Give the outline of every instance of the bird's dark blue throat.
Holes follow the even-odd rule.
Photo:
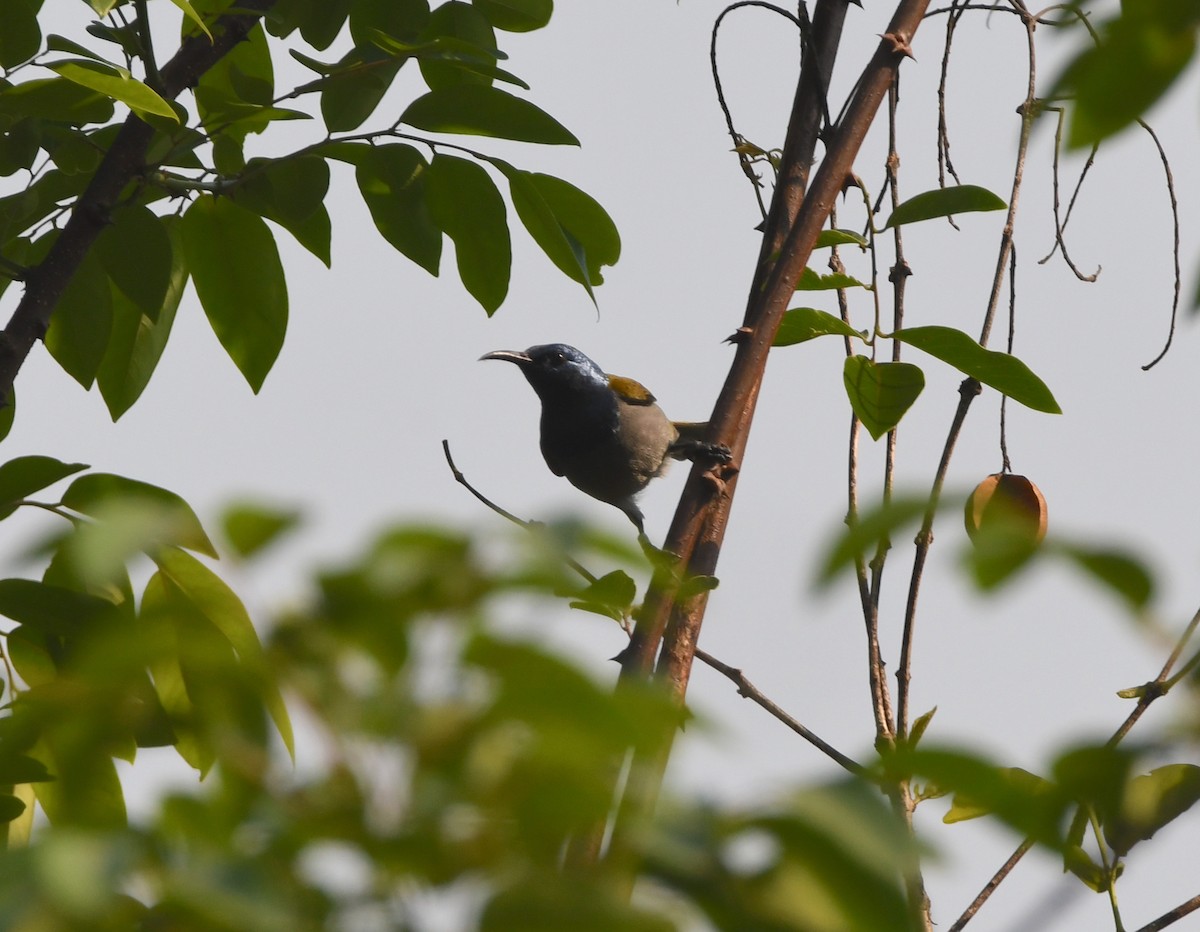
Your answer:
[[[613,476],[621,474],[619,468],[610,469],[605,461],[621,457],[617,447],[618,401],[603,370],[585,354],[566,344],[536,345],[523,352],[501,351],[487,354],[484,358],[500,359],[516,363],[542,403],[541,426],[541,449],[547,464],[555,474],[568,476],[577,486],[592,486],[579,480],[581,471],[607,476],[602,488],[584,488],[590,494],[607,501],[636,490],[619,481],[620,489],[610,488]]]

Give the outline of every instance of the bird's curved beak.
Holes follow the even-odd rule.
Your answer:
[[[532,361],[528,353],[518,351],[500,350],[487,353],[480,357],[480,361],[487,360],[502,360],[511,362],[521,366],[527,365]]]

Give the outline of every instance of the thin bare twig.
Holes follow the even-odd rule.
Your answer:
[[[1147,371],[1158,363],[1166,354],[1170,348],[1174,336],[1181,289],[1180,236],[1180,221],[1178,205],[1172,172],[1169,161],[1161,142],[1154,130],[1144,121],[1139,119],[1138,123],[1151,137],[1157,149],[1165,174],[1165,180],[1171,206],[1173,227],[1174,291],[1169,330],[1167,340],[1160,353],[1149,363],[1142,367],[1143,371]]]
[[[736,686],[739,694],[753,701],[852,774],[870,779],[870,773],[865,767],[836,749],[786,712],[766,696],[746,678],[742,670],[724,663],[698,647],[694,656],[732,681]]]
[[[1017,250],[1014,242],[1010,255],[1009,282],[1009,313],[1007,347],[1007,354],[1012,355],[1014,347],[1015,333],[1017,259]],[[1008,450],[1007,441],[1006,417],[1008,396],[1002,394],[1000,406],[1000,447],[1002,459],[1001,473],[1006,474],[1011,473],[1011,463]]]
[[[1200,624],[1200,610],[1197,610],[1181,634],[1156,678],[1142,687],[1136,707],[1109,739],[1105,746],[1114,747],[1124,738],[1153,702],[1166,693],[1171,672]],[[947,932],[959,932],[978,911],[1016,864],[1033,845],[1032,839],[1026,839],[998,871]],[[1183,916],[1200,907],[1198,896],[1136,932],[1147,932],[1164,928]]]
[[[1004,881],[1024,855],[1031,849],[1034,843],[1032,839],[1026,839],[1021,844],[1001,867],[996,872],[973,901],[946,932],[960,932],[990,897],[1000,883]]]
[[[908,696],[911,682],[911,663],[916,611],[921,580],[929,549],[933,540],[932,527],[951,457],[971,403],[981,391],[981,384],[971,377],[960,383],[960,397],[932,486],[928,506],[916,542],[913,566],[906,605],[900,660],[896,673],[897,681],[898,727],[902,735],[907,727]],[[1021,0],[1010,0],[1012,6],[1021,13],[1026,35],[1028,63],[1028,81],[1025,101],[1020,108],[1021,126],[1006,221],[1002,234],[993,281],[978,342],[985,347],[989,338],[1013,246],[1013,233],[1030,137],[1035,116],[1036,52],[1034,41],[1035,17],[1029,14]]]
[[[717,54],[717,37],[725,17],[736,10],[748,7],[763,8],[789,19],[796,27],[800,34],[802,42],[809,42],[809,24],[807,20],[764,0],[740,0],[725,8],[717,17],[712,28],[710,40],[710,63],[714,87],[718,98],[718,104],[724,116],[728,132],[743,172],[752,185],[758,204],[761,216],[765,219],[767,215],[767,208],[762,195],[762,182],[753,169],[754,160],[746,149],[747,140],[736,131],[731,111],[725,97],[723,83],[720,77]],[[826,101],[826,121],[828,124],[828,106]]]
[[[1200,893],[1149,923],[1139,928],[1134,932],[1159,932],[1189,914],[1200,908]]]

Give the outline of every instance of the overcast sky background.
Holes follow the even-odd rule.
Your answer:
[[[295,597],[312,567],[354,556],[377,531],[397,521],[430,520],[488,534],[502,524],[452,481],[439,445],[447,437],[467,477],[504,507],[531,519],[576,515],[633,538],[625,517],[549,474],[537,452],[537,399],[514,368],[475,362],[484,351],[562,340],[577,345],[610,371],[639,378],[677,420],[707,417],[733,354],[722,341],[740,322],[758,244],[756,202],[732,155],[709,75],[709,30],[723,3],[611,0],[603,4],[561,3],[547,32],[501,38],[510,69],[533,85],[529,97],[577,133],[581,150],[474,141],[468,144],[573,181],[604,203],[622,232],[623,256],[599,292],[599,316],[582,290],[555,271],[521,230],[514,230],[514,279],[507,302],[490,321],[456,280],[449,243],[436,281],[390,249],[375,231],[346,166],[336,166],[329,204],[335,227],[331,272],[279,232],[291,299],[289,335],[277,365],[256,398],[215,340],[192,293],[184,300],[163,362],[141,401],[114,426],[97,392],[85,393],[37,347],[18,378],[19,413],[4,456],[41,453],[150,481],[180,493],[210,521],[230,498],[244,495],[305,509],[305,532],[249,571],[218,567],[261,617]],[[1153,619],[1178,632],[1200,602],[1194,468],[1200,453],[1190,401],[1197,395],[1197,332],[1186,312],[1168,358],[1144,374],[1165,339],[1172,291],[1171,229],[1162,169],[1148,136],[1133,130],[1103,147],[1070,227],[1071,253],[1085,271],[1104,266],[1098,284],[1081,284],[1059,260],[1036,265],[1054,241],[1050,211],[1053,123],[1047,117],[1036,129],[1018,220],[1017,354],[1050,385],[1065,413],[1057,418],[1010,405],[1008,442],[1014,469],[1036,481],[1048,500],[1051,534],[1076,541],[1127,545],[1160,571]],[[822,595],[811,588],[815,564],[843,518],[848,405],[841,383],[842,343],[829,337],[772,355],[701,642],[842,751],[867,758],[873,736],[858,597],[848,576]],[[992,599],[977,595],[959,569],[966,536],[954,512],[941,518],[922,589],[914,667],[913,712],[939,707],[927,740],[964,742],[1009,764],[1041,772],[1062,742],[1106,738],[1132,707],[1114,693],[1153,678],[1169,649],[1110,596],[1066,567],[1044,563]],[[669,778],[676,791],[747,802],[840,774],[835,766],[735,692],[726,680],[697,664],[688,701],[712,727],[691,729],[678,743]],[[1008,197],[1024,87],[1024,36],[1014,16],[974,14],[959,27],[948,108],[954,160],[963,179]],[[979,333],[1004,216],[1002,211],[909,228],[908,324],[943,324]],[[728,18],[720,43],[722,72],[739,131],[764,148],[781,144],[796,74],[795,38],[785,20],[751,8]],[[980,932],[1041,928],[1082,932],[1111,926],[1109,905],[1041,855],[1031,854],[969,927]],[[943,801],[917,811],[924,836],[946,856],[927,875],[937,923],[948,927],[1020,840],[982,821],[942,827]],[[1134,852],[1118,888],[1125,920],[1133,929],[1196,893],[1195,811]],[[904,197],[936,186],[936,86],[945,18],[924,25],[901,80],[901,184]],[[898,489],[927,490],[956,404],[960,375],[913,350],[928,386],[900,428]],[[1183,221],[1186,305],[1199,263],[1196,74],[1149,116],[1172,158]],[[623,635],[611,622],[565,609],[511,621],[612,681]],[[987,389],[970,410],[948,484],[963,493],[999,466],[997,394]],[[893,4],[850,10],[832,99],[842,101],[872,51]],[[894,669],[913,548],[901,534],[884,580],[884,652]],[[193,778],[169,754],[151,754],[129,778],[131,810],[146,812],[154,785]],[[651,538],[662,540],[686,473],[681,467],[642,496]],[[50,518],[38,515],[8,520],[4,572],[33,572],[15,556]],[[1143,741],[1172,728],[1193,697],[1178,694],[1156,704],[1133,735]],[[873,190],[881,183],[884,136],[879,124],[856,166]],[[1039,88],[1048,89],[1067,46],[1043,27]],[[876,494],[883,449],[863,435],[863,498]],[[56,30],[77,36],[89,12],[85,5],[55,4]],[[418,87],[409,75],[368,125],[385,125]],[[262,152],[280,153],[314,138],[321,128],[291,126]],[[851,295],[856,324],[870,326],[869,295]],[[861,227],[861,207],[845,203],[842,225]],[[846,254],[852,275],[868,276],[867,258]],[[12,288],[0,307],[7,318],[18,296]],[[292,70],[277,60],[281,88]],[[815,304],[835,311],[832,293]],[[1174,928],[1200,928],[1193,916]]]

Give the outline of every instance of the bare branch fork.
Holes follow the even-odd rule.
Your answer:
[[[155,130],[133,113],[129,115],[84,192],[79,196],[68,221],[43,261],[26,275],[24,293],[5,329],[0,334],[0,408],[8,405],[14,380],[34,344],[44,337],[57,304],[96,239],[109,221],[111,212],[125,190],[151,167],[145,161]],[[158,72],[158,92],[167,99],[174,99],[238,44],[274,4],[276,0],[241,0],[235,13],[222,16],[211,27],[213,39],[198,33],[182,41],[179,51]]]

